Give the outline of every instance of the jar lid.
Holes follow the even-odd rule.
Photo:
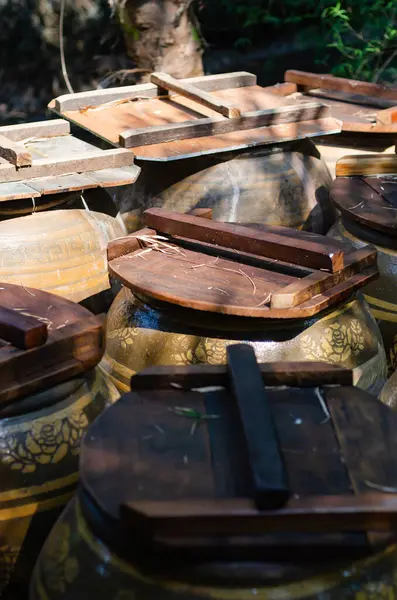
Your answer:
[[[166,561],[176,552],[186,557],[215,555],[219,558],[248,556],[290,556],[298,551],[313,558],[321,546],[329,556],[357,552],[365,554],[393,538],[397,517],[397,446],[395,435],[397,417],[391,409],[364,391],[352,387],[352,371],[322,363],[269,363],[258,365],[253,348],[246,343],[227,347],[227,366],[202,365],[150,368],[133,377],[131,382],[132,392],[124,396],[96,420],[83,440],[81,459],[82,497],[88,519],[100,537],[104,536],[122,552],[157,553]],[[380,532],[376,537],[366,535],[373,530]]]
[[[356,250],[324,236],[283,227],[265,226],[247,226],[213,221],[198,216],[175,213],[153,208],[144,212],[144,219],[149,228],[111,242],[108,247],[109,273],[137,294],[150,300],[170,303],[197,310],[254,318],[306,318],[350,296],[353,292],[378,276],[375,250],[369,246]]]
[[[31,288],[4,283],[0,283],[1,302],[0,313],[0,379],[2,384],[0,390],[0,404],[5,404],[37,391],[51,387],[93,368],[101,359],[104,349],[103,317],[97,317],[81,306],[59,296]]]
[[[330,197],[342,214],[350,219],[367,227],[393,236],[397,236],[397,155],[353,155],[341,158],[336,165],[336,178],[333,182],[330,193]]]

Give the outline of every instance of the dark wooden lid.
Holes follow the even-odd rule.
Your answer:
[[[243,343],[228,347],[228,366],[159,367],[150,369],[131,378],[132,391],[97,419],[84,439],[81,458],[81,476],[84,498],[97,509],[95,520],[100,535],[113,536],[121,546],[154,553],[166,550],[194,555],[215,552],[227,556],[232,544],[234,553],[270,552],[271,557],[290,555],[298,550],[312,556],[321,548],[328,553],[368,552],[390,540],[397,521],[397,444],[396,436],[397,414],[367,393],[352,387],[352,372],[324,363],[285,363],[257,365],[252,347]],[[98,513],[111,527],[101,529]]]
[[[53,294],[22,286],[0,283],[1,304],[0,311],[0,405],[17,399],[67,380],[94,367],[100,360],[104,351],[103,328],[103,318],[93,316],[88,310],[77,304]]]
[[[336,164],[336,178],[332,184],[330,197],[337,207],[346,217],[367,227],[393,236],[397,236],[397,157],[392,155],[375,156],[371,155],[357,156],[342,157]]]
[[[261,226],[252,227],[212,221],[201,217],[169,212],[162,209],[148,209],[143,216],[149,228],[110,243],[108,247],[109,272],[137,294],[147,298],[199,310],[247,317],[268,318],[302,318],[313,315],[351,295],[354,291],[377,277],[376,252],[370,245],[357,251],[324,236],[281,227]]]

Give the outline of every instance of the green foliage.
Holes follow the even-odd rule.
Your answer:
[[[247,35],[242,36],[235,45],[241,48],[249,47],[251,40],[250,31],[259,25],[267,25],[274,29],[291,28],[302,29],[310,25],[315,25],[321,37],[326,43],[321,46],[321,54],[317,58],[317,63],[327,65],[329,49],[335,58],[331,70],[336,75],[372,81],[384,81],[395,82],[397,78],[397,0],[218,0],[224,11],[247,30]]]

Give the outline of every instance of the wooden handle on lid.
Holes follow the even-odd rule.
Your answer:
[[[241,117],[241,112],[239,108],[228,103],[222,102],[215,97],[203,91],[188,83],[180,81],[165,73],[159,73],[152,73],[151,78],[151,82],[166,90],[173,91],[221,114],[229,118]]]
[[[17,311],[0,306],[0,338],[10,343],[14,346],[20,349],[30,349],[41,345],[45,343],[48,335],[47,326],[34,317],[24,315]]]
[[[190,215],[177,213],[151,207],[142,214],[146,225],[162,233],[189,238],[194,240],[217,245],[243,252],[247,252],[260,256],[296,264],[315,269],[322,269],[334,272],[341,270],[344,266],[344,254],[339,245],[332,240],[324,237],[281,227],[270,227],[264,226],[259,230],[240,225],[213,221]]]
[[[236,401],[247,447],[252,475],[255,502],[258,510],[275,509],[282,507],[288,500],[291,495],[287,482],[287,477],[269,402],[266,397],[261,374],[253,348],[247,344],[235,344],[227,347],[228,370],[234,397]]]

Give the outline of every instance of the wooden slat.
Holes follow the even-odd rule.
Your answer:
[[[329,117],[329,109],[323,104],[315,102],[309,102],[304,104],[281,107],[246,113],[239,118],[229,119],[216,119],[210,118],[148,127],[123,131],[119,136],[119,142],[121,146],[129,148],[151,145],[183,139],[225,134],[235,131],[241,131],[253,129],[259,127],[266,127],[312,120]]]
[[[10,182],[8,183],[0,183],[0,202],[7,201],[15,199],[34,198],[40,197],[40,193],[31,187],[26,183],[22,182]]]
[[[137,533],[167,538],[202,537],[208,535],[228,535],[232,536],[278,532],[321,532],[379,530],[389,531],[397,528],[397,494],[387,493],[367,493],[356,496],[344,495],[315,496],[290,500],[285,508],[277,510],[257,511],[252,501],[247,499],[214,499],[159,501],[144,500],[127,503],[121,506],[121,515],[124,523]]]
[[[247,344],[236,344],[227,347],[227,363],[231,387],[238,410],[240,424],[249,458],[249,466],[252,478],[255,503],[258,510],[275,509],[285,505],[291,495],[288,485],[287,477],[270,406],[264,389],[260,371],[256,360],[254,348]]]
[[[31,187],[42,195],[73,191],[77,191],[85,189],[89,189],[97,187],[97,183],[91,179],[84,175],[76,173],[76,174],[63,175],[59,176],[51,177],[38,178],[28,182],[29,186]]]
[[[122,256],[138,250],[141,246],[137,237],[145,235],[154,236],[156,235],[156,230],[145,228],[121,238],[110,241],[107,247],[107,258],[108,262],[113,260]]]
[[[240,225],[202,220],[192,216],[165,211],[161,209],[152,208],[144,212],[144,220],[146,224],[156,230],[173,236],[177,235],[242,251],[305,266],[316,269],[324,269],[335,272],[344,268],[344,253],[334,244],[326,244],[322,241],[311,241],[309,236],[283,228],[279,228],[280,234],[276,233],[277,227],[253,232]]]
[[[288,82],[281,82],[283,83],[278,83],[271,86],[267,86],[263,87],[264,91],[280,96],[288,96],[297,92],[298,91],[298,87],[296,84]]]
[[[85,172],[83,174],[90,179],[97,183],[97,185],[104,188],[128,185],[134,183],[138,178],[141,171],[141,168],[136,165],[131,165],[131,166],[107,169]]]
[[[8,342],[17,348],[24,349],[30,349],[41,345],[45,343],[48,337],[47,326],[34,317],[24,315],[16,311],[0,305],[0,338]]]
[[[375,108],[386,109],[395,106],[395,101],[387,99],[374,97],[375,96],[364,96],[357,94],[333,90],[319,89],[311,89],[305,91],[304,96],[308,96],[316,98],[317,100],[322,99],[336,100],[344,103],[366,107],[366,109],[371,109]]]
[[[44,177],[49,176],[62,175],[70,173],[78,173],[106,168],[129,166],[133,163],[134,155],[130,151],[119,149],[105,150],[99,150],[73,155],[73,158],[64,157],[55,159],[45,158],[35,160],[29,170],[29,178]],[[16,170],[14,166],[3,161],[0,164],[0,179],[4,182],[26,180],[27,176],[26,169]]]
[[[271,299],[271,308],[289,308],[300,304],[314,296],[323,292],[350,278],[353,274],[357,273],[367,267],[372,266],[377,264],[377,254],[376,250],[368,247],[365,247],[345,255],[345,267],[333,275],[322,272],[315,272],[308,275],[287,286],[280,291],[273,293]]]
[[[66,135],[70,134],[70,123],[63,119],[55,119],[53,120],[4,126],[0,128],[0,134],[5,136],[15,142],[30,138],[52,137]]]
[[[18,167],[26,167],[32,165],[32,157],[30,152],[22,145],[14,142],[5,136],[0,134],[0,156],[12,164]]]
[[[301,86],[312,88],[322,88],[363,95],[373,96],[379,98],[384,98],[397,101],[397,89],[372,83],[355,80],[336,77],[329,75],[323,75],[294,70],[287,70],[284,77],[285,82],[289,82],[297,84]]]
[[[153,84],[140,84],[131,86],[124,86],[100,90],[95,90],[73,94],[63,95],[50,102],[49,107],[54,109],[58,112],[78,110],[87,106],[98,106],[108,102],[111,102],[127,98],[148,97],[156,97],[158,94],[158,87]],[[186,83],[190,83],[199,89],[208,92],[231,88],[237,88],[255,85],[257,79],[254,74],[246,72],[235,72],[231,73],[203,76],[180,80]]]
[[[226,365],[213,365],[202,364],[198,365],[174,366],[159,366],[147,368],[133,376],[131,380],[131,390],[172,389],[180,385],[183,389],[202,388],[216,386],[229,387],[229,377]],[[323,362],[278,362],[276,363],[263,363],[259,365],[264,386],[274,386],[309,387],[327,385],[344,385],[349,386],[353,385],[353,375],[351,370]]]
[[[336,177],[344,177],[360,175],[370,175],[393,174],[397,174],[397,156],[392,154],[383,155],[375,154],[370,154],[366,155],[348,155],[339,159],[336,164]]]
[[[228,103],[221,102],[212,96],[203,91],[198,89],[193,85],[187,83],[176,79],[165,73],[157,72],[151,74],[151,82],[158,86],[159,86],[159,95],[163,94],[162,90],[172,91],[177,93],[213,110],[229,118],[233,118],[242,116],[239,108]]]

